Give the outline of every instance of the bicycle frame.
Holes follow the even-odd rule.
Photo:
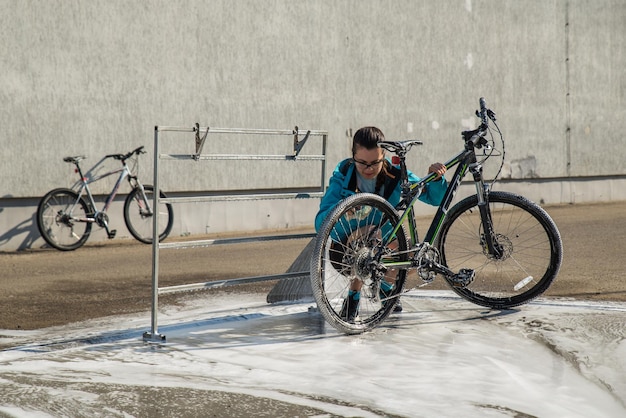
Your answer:
[[[147,214],[152,215],[150,203],[146,197],[143,186],[136,177],[131,172],[125,163],[122,167],[97,176],[90,179],[86,176],[84,176],[78,164],[76,164],[78,172],[80,176],[80,185],[76,188],[79,198],[86,194],[89,205],[93,208],[94,212],[93,216],[86,219],[76,219],[80,221],[91,222],[98,222],[97,215],[100,213],[106,213],[117,194],[121,185],[126,178],[131,182],[131,187],[139,187],[142,192],[142,199],[145,205]],[[98,210],[95,200],[89,186],[89,184],[119,173],[119,176],[111,192],[107,197],[101,210]],[[133,186],[132,181],[133,179],[135,183]]]
[[[154,189],[152,185],[143,185],[138,179],[138,155],[145,153],[142,146],[127,153],[111,154],[104,157],[84,174],[80,162],[86,158],[82,156],[71,156],[63,158],[64,162],[74,164],[78,179],[70,188],[62,187],[51,190],[42,197],[37,208],[37,225],[42,236],[49,245],[59,250],[65,251],[74,250],[85,244],[94,224],[105,229],[109,240],[116,236],[118,230],[109,228],[108,211],[116,197],[124,180],[129,180],[130,191],[123,201],[122,209],[123,219],[129,233],[140,242],[148,244],[153,243],[154,224],[153,219],[154,212],[150,198]],[[115,182],[109,194],[97,200],[91,190],[90,184],[114,175]],[[170,204],[158,205],[163,210],[156,213],[164,217],[164,227],[158,231],[159,240],[165,239],[173,226],[173,211]],[[110,158],[119,161],[121,166],[105,168],[103,163]],[[101,208],[96,206],[100,200],[105,201]]]
[[[81,184],[78,190],[79,196],[83,196],[83,192],[85,192],[90,204],[96,212],[106,212],[116,195],[123,181],[130,173],[128,167],[124,165],[122,168],[111,171],[112,172],[105,173],[89,180],[85,177],[81,175]],[[89,184],[118,173],[120,173],[115,185],[105,201],[103,208],[99,211],[96,206],[96,203],[89,187]]]
[[[482,220],[489,219],[488,208],[486,204],[486,196],[488,189],[484,183],[482,175],[482,165],[477,162],[475,150],[472,144],[467,143],[465,150],[461,152],[444,164],[448,168],[458,166],[449,182],[448,187],[426,234],[423,242],[434,245],[449,208],[461,182],[469,170],[472,173],[476,187]],[[403,212],[398,222],[392,231],[382,243],[381,248],[388,246],[395,239],[400,228],[406,221],[408,225],[410,240],[408,250],[410,252],[415,251],[420,243],[418,238],[414,207],[421,193],[422,188],[427,184],[437,179],[437,175],[432,173],[415,183],[408,183],[406,164],[404,157],[400,157],[400,163],[403,180],[403,197],[395,209]],[[387,260],[383,264],[389,268],[407,268],[412,267],[412,260],[397,262]],[[496,252],[490,234],[486,234],[489,250]],[[484,230],[491,231],[491,223],[487,222],[489,226]]]
[[[461,151],[445,163],[451,173],[447,189],[436,173],[429,173],[422,179],[415,179],[406,167],[406,158],[412,147],[422,143],[416,140],[380,141],[377,146],[390,152],[401,195],[398,204],[393,208],[384,196],[370,193],[354,194],[340,201],[327,216],[318,233],[311,262],[311,286],[316,303],[325,320],[338,330],[347,334],[357,334],[374,328],[394,311],[407,283],[409,270],[414,270],[423,287],[441,276],[456,294],[473,303],[493,309],[508,309],[526,303],[545,292],[555,278],[562,261],[562,242],[556,225],[542,208],[525,197],[505,191],[492,191],[493,182],[483,177],[483,163],[492,156],[502,156],[500,170],[504,162],[504,139],[496,123],[495,113],[486,108],[484,97],[479,99],[480,110],[475,113],[482,121],[477,129],[462,132],[463,146]],[[436,186],[442,186],[436,190],[437,199],[444,194],[422,242],[418,238],[415,205],[421,194]],[[463,179],[471,173],[476,192],[452,204]],[[502,142],[502,150],[497,149],[489,121]]]

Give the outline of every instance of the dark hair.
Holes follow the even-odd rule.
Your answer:
[[[352,154],[354,158],[358,146],[363,147],[369,150],[378,148],[378,143],[385,140],[384,134],[379,128],[371,126],[363,127],[356,131],[353,137],[352,148]],[[388,174],[387,160],[383,160],[383,166],[377,177],[375,193],[378,194],[382,187]]]
[[[359,146],[363,147],[369,150],[377,148],[380,141],[384,141],[385,139],[383,132],[378,128],[370,126],[368,127],[363,127],[356,131],[353,137],[352,150],[353,157],[356,152],[356,147]]]

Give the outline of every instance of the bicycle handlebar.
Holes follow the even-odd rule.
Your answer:
[[[482,123],[486,125],[487,123],[486,104],[485,100],[482,96],[479,100],[480,111],[478,116],[480,117]]]
[[[469,131],[463,131],[462,134],[464,140],[468,146],[480,148],[488,143],[485,137],[489,129],[489,120],[495,121],[495,113],[486,107],[486,101],[482,96],[479,100],[479,105],[480,109],[476,111],[476,116],[480,118],[481,124],[477,129]],[[399,155],[405,155],[413,145],[420,145],[423,143],[418,140],[406,140],[402,141],[382,141],[378,143],[379,147]]]
[[[488,120],[490,119],[495,122],[495,113],[486,107],[486,101],[482,96],[479,101],[480,110],[476,110],[476,116],[480,118],[482,124],[477,129],[469,131],[463,131],[462,134],[463,139],[468,145],[470,144],[476,148],[480,148],[488,143],[484,137],[485,137],[489,129]]]
[[[114,154],[106,155],[105,159],[106,158],[113,158],[117,160],[119,160],[123,162],[127,159],[136,154],[138,155],[141,154],[145,153],[144,148],[144,146],[140,146],[134,150],[129,152],[125,154]]]

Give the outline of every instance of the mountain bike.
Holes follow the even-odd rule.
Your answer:
[[[562,241],[557,227],[545,210],[525,197],[504,191],[491,191],[504,162],[504,138],[496,123],[495,113],[486,107],[485,100],[481,97],[476,115],[480,118],[480,126],[474,130],[461,132],[465,149],[445,163],[447,168],[457,167],[423,241],[418,240],[414,206],[425,186],[438,177],[433,172],[414,184],[408,181],[406,157],[411,148],[423,142],[414,140],[380,142],[379,146],[394,154],[391,162],[400,167],[402,192],[399,204],[394,207],[377,194],[357,193],[339,202],[326,218],[317,236],[311,262],[311,285],[318,308],[326,321],[338,330],[347,334],[357,334],[374,328],[387,318],[404,290],[408,270],[415,269],[423,287],[440,275],[456,294],[473,303],[493,309],[508,309],[528,302],[546,291],[558,274],[562,260]],[[361,290],[357,316],[349,319],[342,308],[353,280],[361,280]],[[459,201],[449,209],[462,180],[469,172],[472,176],[477,193]],[[500,168],[491,184],[483,178],[483,164],[490,156],[502,156]],[[494,130],[499,136],[503,148],[497,151]],[[394,285],[392,289],[380,289],[383,282]]]
[[[139,181],[137,173],[138,155],[145,153],[143,145],[125,154],[114,154],[106,155],[103,160],[110,158],[121,162],[121,168],[96,176],[85,176],[79,164],[86,156],[75,156],[63,158],[65,162],[75,165],[75,171],[80,178],[75,189],[59,188],[49,191],[39,202],[37,212],[37,224],[42,237],[50,246],[63,251],[74,250],[84,245],[90,235],[93,223],[105,229],[109,239],[116,237],[116,230],[110,229],[107,211],[118,192],[123,180],[127,178],[132,190],[127,196],[124,203],[123,214],[126,226],[133,237],[143,243],[150,244],[153,240],[153,214],[159,215],[159,242],[169,235],[173,225],[173,210],[171,204],[161,204],[156,212],[152,209],[154,189],[152,185],[144,185]],[[89,184],[118,173],[119,177],[101,209],[98,209],[90,188]],[[161,198],[166,196],[160,191]],[[132,161],[132,168],[127,162]]]

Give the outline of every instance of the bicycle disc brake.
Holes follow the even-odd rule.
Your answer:
[[[494,234],[493,242],[496,248],[496,254],[492,254],[490,253],[484,233],[481,234],[481,238],[480,242],[483,249],[483,254],[491,260],[496,261],[503,261],[509,258],[513,252],[513,244],[510,238],[504,235],[500,234]]]
[[[361,237],[352,241],[349,245],[343,260],[344,263],[350,265],[350,271],[354,278],[360,280],[363,285],[361,289],[361,298],[366,298],[376,302],[380,296],[380,283],[384,279],[387,268],[380,262],[381,254],[385,252],[384,249],[381,253],[380,240],[373,234],[366,234]]]

